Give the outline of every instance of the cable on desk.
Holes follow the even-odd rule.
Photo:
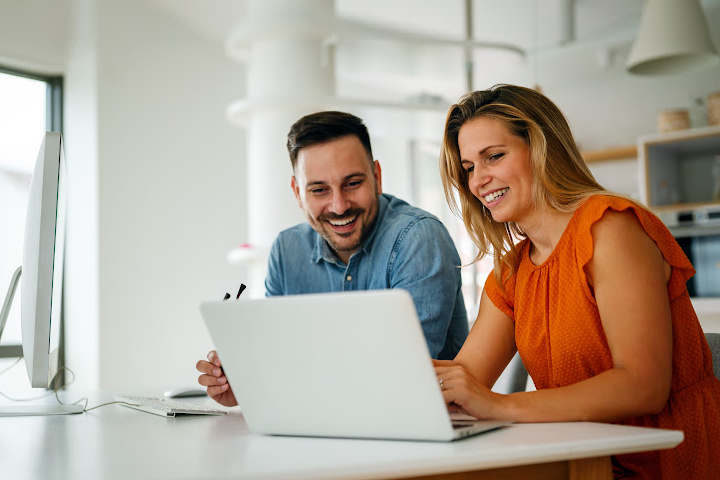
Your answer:
[[[58,392],[65,389],[75,381],[75,374],[70,368],[63,366],[56,373],[50,383],[52,385],[53,391],[40,396],[25,398],[14,398],[0,391],[1,396],[11,401],[20,402],[30,401],[42,399],[54,395],[57,401],[61,405],[69,405],[60,400]],[[73,405],[78,405],[84,401],[83,412],[87,412],[98,408],[114,404],[123,404],[133,406],[139,405],[123,401],[113,401],[104,403],[93,407],[87,408],[89,400],[86,396],[69,404]],[[66,371],[73,377],[63,385],[58,386],[56,381],[61,372]],[[0,372],[0,377],[9,371],[22,361],[24,357],[21,356],[12,364]]]

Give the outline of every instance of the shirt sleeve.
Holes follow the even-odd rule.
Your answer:
[[[388,287],[406,289],[413,298],[432,358],[438,358],[446,345],[451,327],[461,323],[464,330],[458,349],[467,334],[467,318],[461,288],[460,259],[451,237],[442,223],[432,218],[421,218],[408,225],[398,237],[388,267]]]
[[[271,247],[268,260],[267,273],[265,283],[266,297],[286,294],[283,287],[284,284],[283,279],[282,257],[281,259],[280,235],[274,241]]]
[[[490,300],[496,307],[515,321],[514,312],[514,281],[507,281],[505,284],[505,289],[501,288],[496,279],[494,271],[491,271],[486,280],[484,290]],[[508,280],[514,280],[515,273],[512,278]]]

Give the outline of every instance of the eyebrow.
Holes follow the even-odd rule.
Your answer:
[[[478,155],[481,156],[487,151],[493,148],[506,147],[506,145],[504,144],[497,144],[495,145],[490,145],[484,148],[478,152]],[[471,160],[469,160],[461,158],[461,163],[466,162],[471,162]]]

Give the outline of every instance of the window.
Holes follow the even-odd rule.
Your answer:
[[[0,67],[0,301],[4,301],[13,274],[22,261],[22,249],[26,206],[32,172],[45,131],[62,131],[62,78],[47,76]],[[0,357],[18,357],[22,355],[21,347],[19,285],[0,342]]]

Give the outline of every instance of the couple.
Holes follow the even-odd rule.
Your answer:
[[[298,279],[322,279],[326,291],[354,288],[407,288],[413,294],[448,407],[481,418],[522,422],[595,421],[684,430],[685,441],[675,449],[613,457],[614,475],[619,478],[710,478],[720,467],[720,381],[714,376],[710,351],[690,300],[685,283],[695,271],[666,226],[644,207],[604,189],[595,181],[579,152],[563,114],[546,96],[527,88],[503,85],[465,95],[448,112],[439,167],[448,203],[461,217],[481,256],[492,254],[495,266],[484,286],[477,320],[463,345],[465,332],[457,255],[443,227],[431,216],[381,192],[380,165],[372,159],[368,137],[333,129],[336,118],[357,118],[339,113],[321,113],[302,118],[290,131],[288,146],[293,166],[292,188],[310,223],[282,232],[272,248],[266,287],[269,295],[309,292],[307,284],[296,285]],[[489,390],[517,350],[538,390],[501,396]],[[224,405],[237,404],[214,352],[196,365],[210,396]],[[302,265],[289,262],[288,251],[296,261],[303,251]],[[303,122],[315,122],[311,132],[302,130]]]

